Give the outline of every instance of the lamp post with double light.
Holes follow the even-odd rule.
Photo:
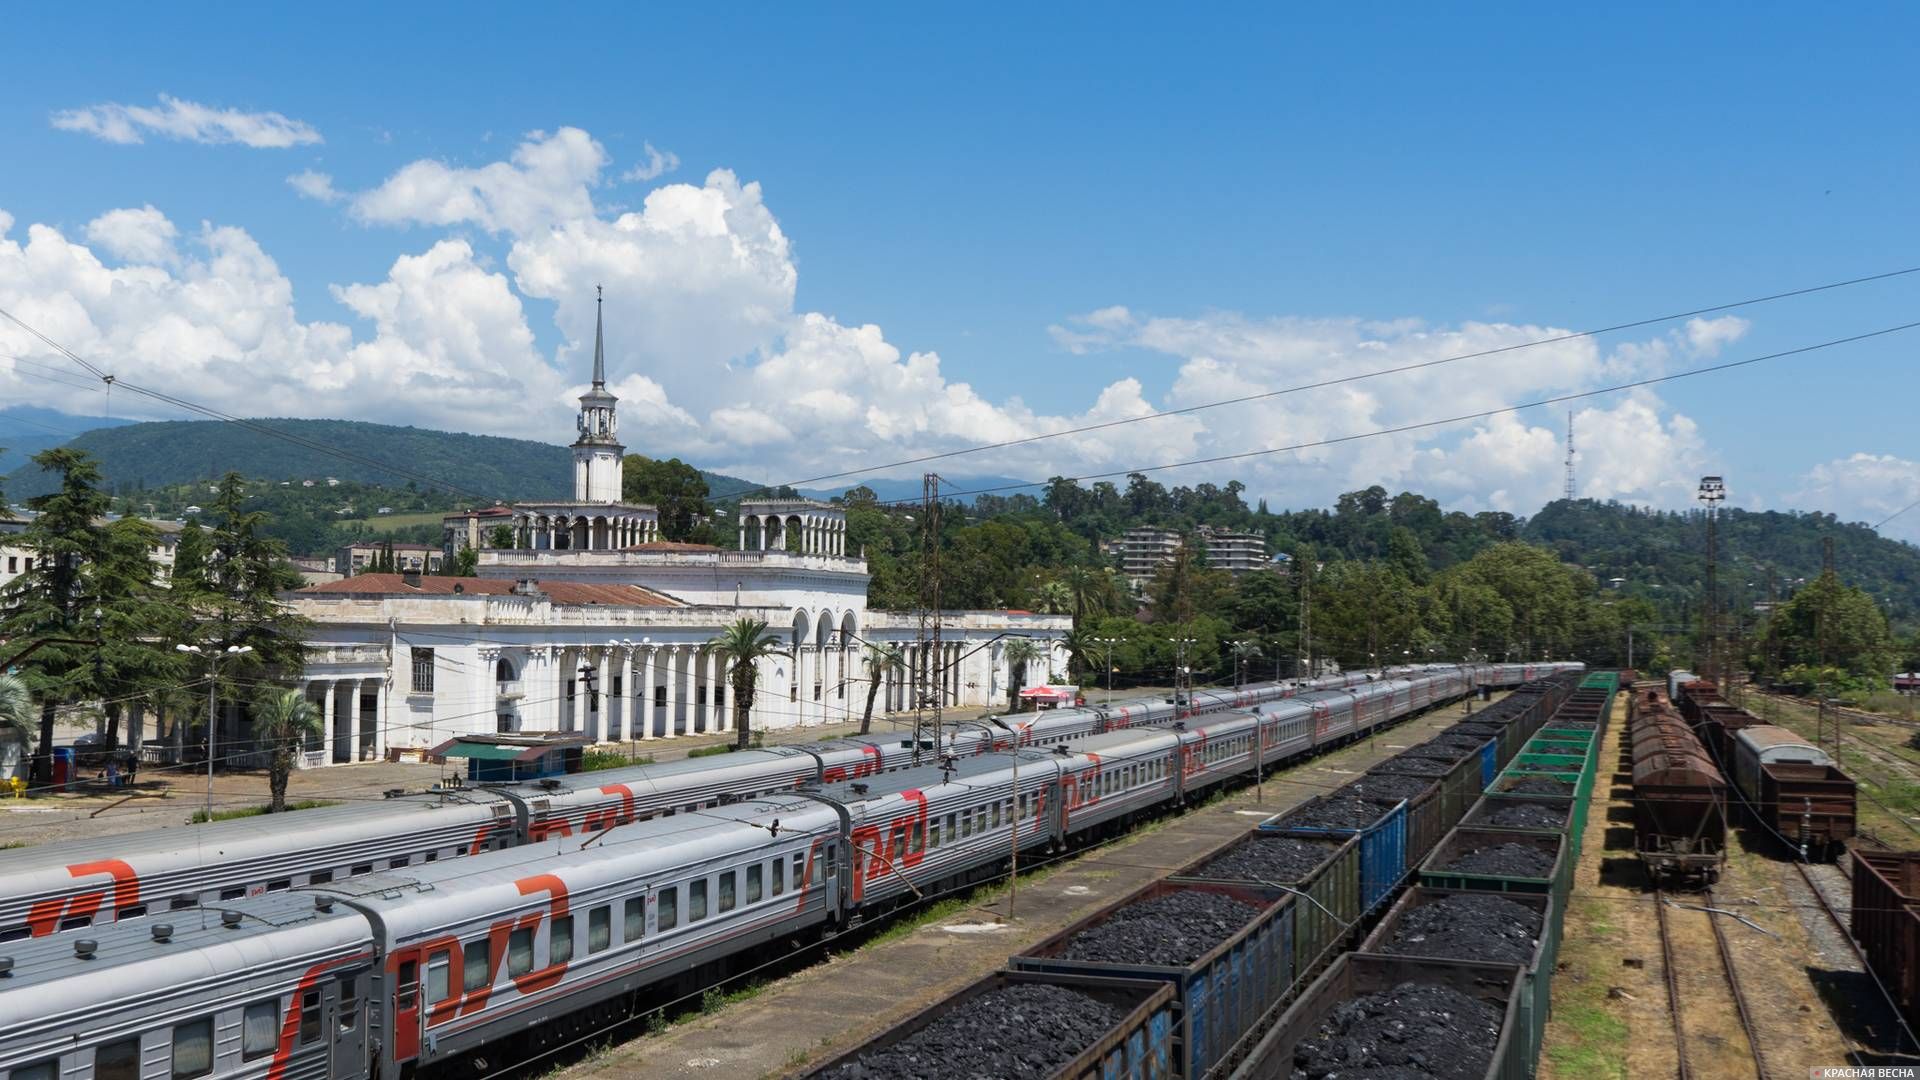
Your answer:
[[[222,658],[239,656],[254,651],[250,645],[229,645],[222,649],[216,646],[200,646],[176,643],[176,651],[207,657],[208,662],[207,763],[207,787],[206,820],[210,824],[213,819],[213,779],[216,745],[217,718],[216,711],[217,676],[218,664]],[[333,717],[328,717],[326,722],[331,723]]]

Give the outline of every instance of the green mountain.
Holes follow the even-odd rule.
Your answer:
[[[220,420],[150,422],[86,432],[64,444],[95,456],[112,491],[124,495],[215,478],[232,469],[266,482],[337,479],[399,489],[415,477],[442,478],[461,489],[456,495],[462,504],[566,498],[572,489],[571,458],[567,447],[533,441],[341,420],[265,419],[249,421],[345,454],[346,458]],[[4,478],[6,498],[16,501],[52,490],[53,479],[27,462]],[[753,487],[749,481],[716,473],[704,473],[713,491],[731,491]],[[391,464],[408,471],[402,475],[382,466]],[[434,486],[426,480],[414,481],[423,490]]]

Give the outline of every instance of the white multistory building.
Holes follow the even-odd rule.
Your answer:
[[[1045,669],[1024,672],[1024,685],[1040,684],[1064,668],[1067,618],[1000,611],[945,612],[938,646],[922,642],[918,615],[868,609],[865,553],[849,547],[843,508],[811,500],[748,500],[739,505],[739,550],[662,541],[655,507],[624,504],[615,396],[606,390],[603,326],[597,324],[592,388],[580,398],[572,502],[523,504],[448,519],[454,545],[507,523],[515,535],[513,548],[477,547],[478,578],[369,573],[300,589],[286,597],[311,625],[303,683],[324,716],[326,735],[307,754],[308,765],[363,760],[473,732],[583,732],[598,740],[667,738],[732,728],[733,704],[726,666],[703,646],[741,616],[764,620],[784,652],[761,664],[751,726],[776,733],[860,718],[872,677],[862,647],[898,643],[906,652],[907,672],[881,671],[876,714],[913,709],[916,695],[951,706],[1006,706],[1013,679],[1005,655],[1011,639],[1026,636],[1046,648]],[[221,736],[245,740],[244,729]]]

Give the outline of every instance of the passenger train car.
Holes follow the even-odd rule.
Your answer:
[[[1180,802],[1267,764],[1318,751],[1467,692],[1474,680],[1451,670],[1406,672],[1339,690],[1311,690],[1241,709],[972,755],[944,754],[937,763],[775,792],[645,819],[581,818],[579,829],[451,859],[408,861],[332,878],[313,873],[297,885],[68,934],[45,935],[0,945],[0,1080],[108,1080],[212,1076],[291,1078],[395,1077],[513,1037],[556,1042],[650,994],[701,986],[760,947],[836,931],[901,902],[995,873],[1015,850],[1064,846]]]
[[[912,767],[917,760],[912,740],[890,732],[598,772],[528,784],[459,788],[303,811],[299,831],[290,836],[271,819],[255,818],[36,846],[0,854],[0,871],[11,887],[0,894],[0,943],[204,904],[220,903],[546,840],[794,789],[800,785],[862,779]],[[1226,710],[1297,700],[1309,704],[1316,744],[1337,740],[1400,710],[1483,686],[1514,685],[1576,664],[1426,665],[1194,692],[1189,700],[1140,698],[1101,705],[948,724],[919,748],[919,761],[1022,747],[1043,747],[1103,732],[1166,724]]]

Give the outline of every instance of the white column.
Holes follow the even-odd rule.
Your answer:
[[[695,654],[691,648],[686,646],[676,646],[677,660],[672,698],[675,702],[674,716],[683,719],[688,734],[693,734],[695,710],[693,693]]]
[[[324,719],[322,740],[325,760],[331,763],[334,759],[336,718],[335,713],[336,704],[335,693],[336,679],[327,679],[324,683],[324,698],[323,715]],[[214,720],[210,715],[209,724]]]
[[[637,722],[643,739],[653,738],[655,716],[654,703],[655,669],[655,649],[649,645],[641,648],[642,680],[638,711],[635,715],[640,718]]]
[[[667,738],[677,737],[676,722],[676,710],[678,694],[678,646],[663,646],[661,650],[662,656],[662,681],[665,688],[665,700],[662,723],[663,736]]]
[[[709,732],[719,732],[727,729],[724,711],[719,704],[719,690],[721,683],[721,670],[724,665],[723,658],[717,653],[708,652],[706,660],[708,727]]]

